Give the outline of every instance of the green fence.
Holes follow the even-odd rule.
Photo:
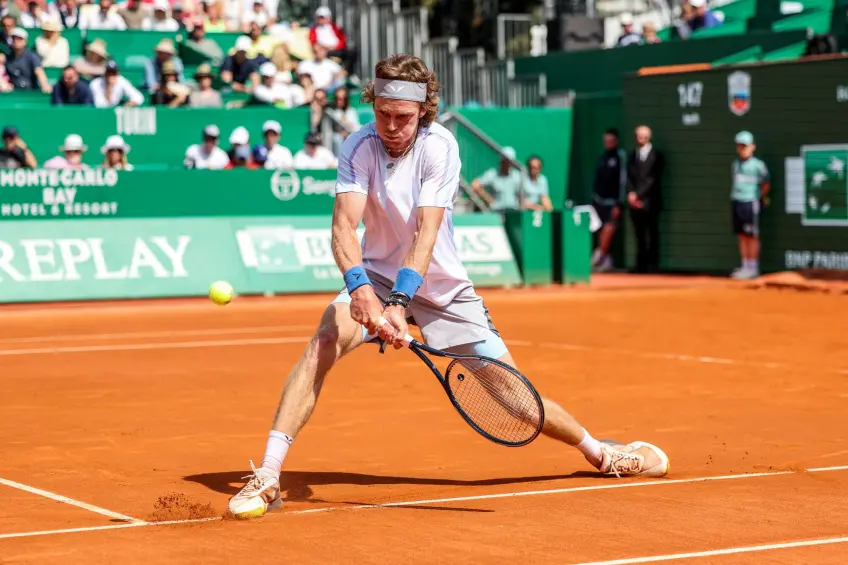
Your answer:
[[[221,132],[221,146],[228,147],[229,134],[238,126],[245,126],[251,134],[251,143],[262,142],[262,124],[267,120],[277,120],[282,126],[281,144],[294,152],[300,149],[309,127],[308,118],[309,110],[305,108],[282,110],[271,107],[246,108],[236,111],[224,111],[213,109],[174,109],[151,107],[101,109],[78,107],[44,107],[40,108],[22,108],[7,112],[4,121],[15,124],[41,164],[56,154],[66,135],[76,133],[81,135],[89,147],[83,161],[92,166],[103,162],[100,147],[109,135],[120,133],[131,146],[131,152],[128,156],[131,163],[182,166],[186,150],[189,145],[201,142],[203,128],[209,124],[216,124]]]
[[[21,302],[135,298],[206,295],[210,282],[220,279],[228,280],[240,294],[327,292],[343,288],[343,282],[333,259],[330,242],[330,216],[275,216],[215,218],[150,219],[8,222],[0,222],[0,302]],[[475,285],[482,287],[518,284],[521,280],[499,216],[476,214],[456,217],[455,237],[461,256]]]
[[[228,171],[182,170],[120,172],[113,169],[96,169],[87,171],[27,170],[0,170],[0,221],[54,219],[207,217],[224,216],[307,215],[328,214],[332,213],[336,176],[336,170],[293,171],[235,170]]]
[[[754,65],[700,72],[626,78],[624,85],[625,119],[628,131],[644,122],[653,129],[655,146],[666,154],[667,170],[665,181],[666,207],[661,216],[661,266],[668,270],[726,273],[739,264],[736,238],[732,235],[730,209],[731,163],[735,156],[734,135],[741,130],[752,131],[757,141],[757,155],[767,164],[772,176],[772,205],[763,211],[761,219],[761,268],[766,271],[801,268],[848,269],[848,72],[848,58]],[[631,245],[628,254],[632,264],[633,250]]]

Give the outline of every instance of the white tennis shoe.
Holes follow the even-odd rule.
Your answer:
[[[254,499],[261,498],[267,506],[265,510],[254,515],[261,516],[266,512],[281,509],[283,504],[280,495],[280,488],[279,477],[274,472],[264,468],[256,468],[251,460],[250,463],[252,474],[244,478],[249,479],[246,485],[235,495],[229,500],[228,511],[236,517],[254,517],[253,513],[245,513],[243,509],[254,506]]]
[[[602,459],[599,469],[603,474],[614,475],[619,478],[626,476],[662,477],[666,475],[670,468],[670,463],[666,454],[660,449],[652,444],[638,441],[626,445],[610,443],[601,443],[602,451]]]

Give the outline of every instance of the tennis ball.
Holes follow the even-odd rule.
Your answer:
[[[234,291],[231,285],[224,281],[216,281],[210,286],[209,297],[216,305],[226,305],[231,301],[234,295]]]

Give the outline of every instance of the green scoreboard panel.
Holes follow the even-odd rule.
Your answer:
[[[632,139],[632,129],[641,124],[652,127],[654,146],[665,154],[667,167],[664,183],[665,208],[661,217],[662,268],[674,271],[727,273],[739,264],[736,239],[732,232],[730,207],[731,165],[735,155],[734,134],[745,129],[755,134],[757,156],[767,164],[772,179],[771,204],[762,211],[760,229],[762,242],[761,267],[764,272],[794,269],[848,269],[848,61],[848,56],[807,61],[718,68],[706,71],[627,77],[624,82],[624,122]],[[632,263],[632,238],[628,238],[628,260]]]

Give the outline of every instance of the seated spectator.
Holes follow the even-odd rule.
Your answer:
[[[52,158],[45,162],[43,166],[46,169],[89,169],[88,165],[82,163],[83,154],[87,151],[88,147],[84,143],[82,137],[76,134],[71,134],[66,137],[64,144],[59,149],[64,155],[59,155]]]
[[[128,161],[127,155],[130,151],[130,147],[120,135],[110,135],[107,139],[105,144],[101,148],[101,152],[104,156],[104,161],[101,168],[108,169],[115,169],[128,171],[132,171],[133,167]]]
[[[230,170],[238,168],[244,168],[253,170],[262,168],[261,166],[253,160],[250,148],[248,145],[238,145],[233,148],[231,152],[230,161],[225,167],[226,170]]]
[[[3,42],[1,47],[5,47],[7,50],[11,50],[13,42],[12,31],[15,29],[17,20],[14,16],[7,14],[0,17],[0,42]]]
[[[227,152],[230,159],[232,160],[235,148],[241,145],[249,146],[249,132],[244,126],[239,126],[234,128],[229,137],[230,148]]]
[[[254,22],[248,24],[246,34],[251,40],[251,47],[247,52],[248,58],[257,59],[260,63],[269,60],[275,47],[280,44],[280,40],[276,37],[265,34],[265,28]]]
[[[654,24],[650,22],[645,22],[642,27],[643,36],[643,40],[645,44],[652,44],[661,43],[661,40],[656,32],[656,28]]]
[[[619,38],[616,45],[618,47],[623,47],[633,45],[638,45],[642,43],[643,39],[639,33],[635,31],[633,17],[630,13],[625,12],[621,14],[620,21],[622,28],[622,33]]]
[[[104,76],[95,78],[89,85],[91,90],[95,106],[99,108],[108,107],[114,107],[120,105],[126,100],[125,106],[138,106],[144,104],[144,95],[129,82],[120,72],[118,65],[113,59],[106,63]]]
[[[523,177],[521,186],[523,193],[522,209],[549,212],[553,210],[552,202],[549,195],[549,190],[548,181],[545,175],[541,173],[543,165],[541,158],[532,155],[527,162],[527,175]]]
[[[100,39],[96,39],[88,44],[85,49],[84,58],[76,60],[73,65],[79,74],[86,80],[91,80],[97,77],[104,75],[106,68],[106,63],[109,55],[106,49],[106,43]]]
[[[341,148],[344,141],[350,133],[356,132],[361,127],[359,115],[356,109],[350,106],[349,95],[347,88],[338,88],[334,94],[333,103],[331,107],[326,110],[334,120],[333,127],[333,137],[332,142],[334,154],[338,157],[341,152]]]
[[[240,92],[251,92],[251,87],[247,85],[249,81],[253,85],[259,84],[259,78],[258,67],[260,63],[255,59],[249,59],[247,53],[252,43],[251,39],[247,36],[241,36],[236,40],[235,49],[235,53],[227,56],[224,61],[221,67],[220,77],[223,82],[232,86],[233,90]]]
[[[482,176],[472,181],[472,187],[477,194],[487,202],[491,210],[499,212],[518,209],[518,198],[522,180],[520,171],[513,163],[516,157],[516,151],[511,147],[505,147],[502,151],[502,156],[499,169],[491,168],[485,171]]]
[[[49,19],[42,23],[41,27],[42,31],[42,36],[36,38],[36,50],[42,61],[42,66],[48,68],[62,68],[68,65],[70,56],[69,45],[67,39],[61,36],[61,26],[57,20]]]
[[[305,60],[300,62],[298,66],[298,73],[310,75],[316,88],[330,92],[344,83],[345,73],[344,69],[332,60],[327,58],[328,52],[326,48],[319,44],[314,47],[315,57],[313,60]]]
[[[309,40],[314,49],[319,45],[328,51],[328,56],[342,60],[348,73],[353,75],[356,59],[356,52],[348,46],[346,34],[333,22],[331,9],[323,5],[315,11],[315,23],[309,30]]]
[[[99,5],[99,9],[87,11],[83,14],[79,21],[79,25],[80,29],[100,30],[127,30],[127,24],[114,8],[112,0],[100,0]]]
[[[268,170],[289,169],[293,168],[293,155],[289,149],[279,144],[281,136],[281,125],[276,120],[268,120],[263,125],[264,144],[257,144],[253,149],[253,160]]]
[[[224,57],[224,53],[218,43],[206,37],[206,32],[203,26],[203,22],[202,18],[196,17],[188,21],[188,30],[191,36],[185,42],[186,47],[198,52],[208,58],[213,66],[219,67],[223,61]]]
[[[232,31],[232,29],[222,17],[220,3],[224,0],[206,0],[205,4],[206,10],[206,17],[204,23],[204,28],[207,33],[212,32],[225,32]]]
[[[325,113],[328,109],[328,97],[326,92],[321,89],[317,89],[314,94],[313,100],[310,104],[310,116],[309,120],[310,126],[310,131],[319,132],[324,119]]]
[[[254,99],[259,102],[276,106],[282,108],[290,108],[294,106],[292,93],[290,87],[282,83],[276,82],[277,69],[272,62],[267,61],[260,66],[259,71],[261,78],[261,82],[255,88],[253,94]]]
[[[270,59],[277,69],[276,81],[290,85],[296,82],[296,75],[297,65],[290,56],[288,49],[285,43],[279,43],[273,49]]]
[[[712,12],[706,7],[706,0],[689,0],[689,4],[694,10],[694,15],[688,22],[689,27],[693,32],[700,29],[716,27],[722,25],[722,21]]]
[[[28,0],[26,11],[22,12],[19,19],[21,27],[35,29],[41,27],[42,24],[49,19],[49,14],[41,8],[41,5],[38,0]]]
[[[56,0],[48,4],[47,9],[51,16],[58,21],[66,29],[74,28],[78,27],[79,19],[79,13],[76,0]]]
[[[0,148],[0,169],[37,168],[38,164],[34,155],[21,138],[16,127],[8,126],[2,130],[2,148]]]
[[[185,11],[183,5],[179,2],[175,2],[171,7],[171,18],[176,22],[178,27],[177,32],[182,32],[187,31],[186,20],[191,17],[191,14]]]
[[[138,30],[142,28],[143,21],[148,18],[147,17],[142,9],[143,0],[126,0],[123,6],[119,8],[118,13],[124,20],[128,29]]]
[[[0,17],[4,17],[8,16],[11,18],[13,23],[9,30],[15,27],[21,16],[21,12],[20,9],[14,0],[0,0]]]
[[[241,20],[241,29],[246,33],[250,31],[251,24],[256,24],[263,29],[272,22],[272,18],[267,12],[264,0],[250,0],[250,8],[243,13]]]
[[[6,55],[0,50],[0,93],[4,93],[11,92],[13,88],[10,78],[6,70]]]
[[[157,105],[165,105],[172,109],[186,104],[191,91],[187,86],[179,82],[179,78],[174,61],[165,61],[161,67],[161,81],[157,90],[153,93],[152,100],[152,104]]]
[[[193,91],[189,96],[189,106],[197,108],[223,108],[223,102],[221,94],[212,87],[213,79],[211,72],[211,66],[208,64],[200,64],[197,69],[194,78],[198,84],[198,88]]]
[[[146,17],[142,22],[142,29],[148,31],[175,32],[179,30],[179,23],[169,15],[170,7],[168,0],[154,0],[153,5],[153,13],[152,17]]]
[[[53,86],[51,101],[52,105],[94,105],[94,101],[92,93],[88,85],[79,79],[79,75],[73,66],[69,65],[63,69],[61,79]]]
[[[220,134],[219,128],[215,125],[207,125],[203,131],[203,142],[200,144],[191,145],[186,152],[184,164],[187,169],[205,169],[220,170],[225,168],[229,162],[229,158],[226,152],[218,146]]]
[[[15,90],[32,90],[39,87],[46,94],[52,91],[41,63],[40,57],[35,53],[27,48],[28,33],[23,28],[14,28],[11,33],[12,41],[12,49],[6,60],[5,68],[10,82]]]
[[[145,65],[145,77],[143,87],[152,92],[158,90],[162,79],[162,67],[167,62],[172,62],[179,82],[185,82],[183,66],[182,62],[176,55],[176,50],[172,40],[165,38],[160,41],[154,49],[155,56],[147,61]]]
[[[337,167],[337,162],[331,151],[322,145],[320,135],[314,133],[310,133],[306,135],[303,148],[296,153],[293,160],[295,169],[301,169],[305,170],[314,169],[331,169]]]
[[[301,105],[311,104],[314,99],[316,89],[311,75],[305,74],[301,74],[298,76],[299,84],[303,92]]]

